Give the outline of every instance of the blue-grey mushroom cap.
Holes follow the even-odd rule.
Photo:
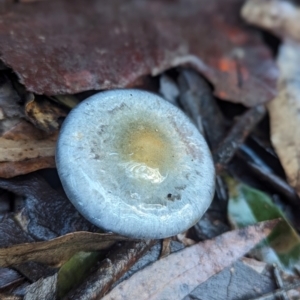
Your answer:
[[[188,229],[200,219],[210,204],[214,195],[215,177],[214,167],[209,149],[203,137],[187,116],[180,110],[157,95],[145,91],[128,89],[126,90],[112,90],[98,93],[88,98],[73,109],[64,122],[59,136],[56,153],[56,160],[58,172],[67,196],[80,213],[93,224],[108,231],[135,238],[163,238],[175,235]]]

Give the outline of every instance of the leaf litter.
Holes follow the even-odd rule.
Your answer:
[[[43,168],[55,166],[54,157],[57,133],[46,134],[46,132],[42,131],[26,120],[26,115],[23,107],[21,104],[21,98],[12,86],[12,84],[8,78],[4,76],[0,86],[0,171],[0,177],[12,177],[17,175],[24,174]]]
[[[226,5],[217,0],[208,1],[190,0],[186,1],[178,0],[170,2],[160,1],[149,2],[134,0],[124,2],[116,0],[107,2],[89,1],[89,5],[83,0],[69,1],[44,1],[34,5],[22,4],[8,6],[0,18],[0,50],[2,60],[16,72],[22,82],[29,91],[39,94],[53,95],[72,94],[88,90],[119,88],[133,86],[142,77],[149,74],[156,75],[172,67],[185,64],[189,64],[207,77],[215,86],[215,94],[221,98],[251,106],[271,100],[276,93],[275,86],[278,73],[270,52],[264,45],[259,34],[246,26],[240,19],[239,12],[242,2],[238,0],[227,0]]]
[[[54,154],[56,136],[63,118],[69,112],[63,107],[71,108],[95,90],[117,87],[138,87],[158,92],[157,85],[159,80],[161,94],[175,105],[183,107],[207,138],[219,166],[217,171],[242,175],[240,179],[249,181],[249,175],[241,174],[248,170],[254,186],[262,178],[291,203],[297,207],[293,191],[272,167],[262,169],[263,159],[257,159],[261,151],[253,150],[246,139],[261,119],[265,120],[263,108],[255,105],[271,100],[276,94],[275,84],[278,77],[278,72],[270,51],[258,31],[246,25],[239,16],[243,1],[229,0],[224,4],[216,0],[209,2],[190,0],[188,4],[180,0],[169,3],[162,1],[144,3],[134,0],[123,3],[116,0],[101,5],[93,0],[87,5],[81,0],[70,3],[63,1],[9,5],[1,9],[0,24],[0,47],[2,58],[15,72],[27,90],[21,90],[6,68],[0,93],[0,123],[2,146],[0,150],[0,177],[9,177],[29,173],[42,168],[55,167]],[[7,255],[10,261],[20,273],[25,286],[33,282],[26,291],[22,288],[11,297],[19,298],[20,294],[28,299],[40,299],[44,297],[62,297],[74,286],[65,298],[72,299],[102,297],[121,278],[128,278],[133,265],[156,241],[125,242],[115,244],[104,260],[101,252],[74,252],[98,250],[101,245],[93,243],[93,236],[102,235],[94,232],[98,230],[80,216],[61,192],[49,187],[39,176],[33,175],[8,180],[0,179],[0,187],[13,193],[13,199],[6,199],[0,214],[1,219],[0,234],[4,239],[0,242],[2,254]],[[228,224],[224,213],[227,201],[226,185],[218,174],[216,200],[202,220],[193,229],[181,235],[193,242],[214,237],[228,230]],[[282,14],[283,22],[277,20],[276,30],[266,22],[263,27],[271,30],[286,40],[280,49],[296,49],[294,43],[287,40],[297,40],[297,14],[281,1],[265,1],[265,13],[275,14],[273,5],[283,4]],[[233,270],[246,270],[241,261],[225,269],[221,264],[213,271],[214,264],[207,260],[202,266],[210,272],[208,278],[221,270],[234,281]],[[238,120],[233,119],[227,103],[216,100],[213,93],[220,99],[255,107],[247,111],[240,108]],[[195,280],[194,273],[187,278],[181,276],[178,282],[186,296],[193,298],[192,287],[199,285],[195,282],[187,287],[183,283]],[[295,161],[288,168],[277,149],[291,184],[297,188],[295,181]],[[91,248],[84,248],[79,241],[71,247],[68,239],[81,234]],[[154,263],[155,268],[169,259],[171,263],[165,268],[175,268],[172,259],[174,253]],[[57,277],[57,269],[40,265],[37,261],[52,265],[60,265],[75,254],[60,270]],[[195,70],[177,68],[162,74],[159,79],[148,76],[159,74],[172,67],[183,65],[191,67]],[[238,236],[224,251],[231,252],[245,237]],[[229,283],[224,285],[229,300],[236,297]],[[272,139],[274,144],[274,119],[280,119],[280,114],[273,118],[270,108],[273,102],[268,105],[272,124]],[[286,79],[280,79],[282,91],[293,90]],[[123,285],[130,283],[128,296],[138,284],[129,279]],[[213,284],[212,278],[199,286],[200,291]],[[187,268],[198,260],[188,259],[181,265]],[[265,288],[264,293],[273,292],[274,285],[260,285]],[[282,230],[284,235],[293,230],[295,239],[298,233],[292,228]],[[166,244],[163,253],[169,254],[172,242]],[[171,286],[168,282],[161,292],[171,295],[168,290]],[[288,288],[278,285],[279,289],[274,291],[274,296]],[[286,258],[288,265],[295,256],[287,254]],[[151,288],[150,282],[145,279],[146,290]],[[72,270],[80,270],[77,277],[72,275]],[[94,264],[94,272],[88,275],[90,266]],[[64,245],[68,248],[64,254],[60,245]],[[201,243],[181,251],[189,251]],[[222,260],[222,254],[212,261]],[[285,107],[276,109],[282,114]],[[25,254],[33,249],[33,256]],[[218,287],[221,279],[215,279]],[[132,278],[137,278],[145,269]],[[38,143],[49,143],[45,147]],[[245,285],[244,296],[248,293]],[[84,234],[80,230],[90,230]],[[74,288],[86,277],[82,284]],[[66,281],[62,280],[64,271]],[[79,95],[72,94],[87,91]],[[264,174],[259,170],[268,170]]]
[[[46,264],[52,266],[60,265],[68,260],[71,256],[80,251],[93,251],[106,249],[113,245],[115,241],[127,240],[127,238],[117,235],[86,232],[73,232],[59,237],[55,239],[42,242],[27,243],[19,244],[3,248],[0,249],[0,266],[5,267],[17,265],[29,261],[34,261]]]
[[[297,273],[300,267],[300,238],[295,230],[286,218],[284,214],[272,201],[269,196],[262,192],[245,185],[238,183],[232,179],[228,179],[228,182],[230,197],[228,205],[228,216],[231,223],[235,228],[239,228],[274,218],[281,218],[282,220],[273,230],[269,237],[257,246],[253,254],[257,258],[270,264],[270,265],[275,264],[281,269],[289,273]]]
[[[193,289],[213,275],[219,272],[224,268],[231,264],[250,250],[257,243],[263,238],[267,236],[278,222],[278,220],[262,223],[240,230],[228,232],[212,240],[206,240],[205,242],[194,245],[160,260],[134,275],[129,279],[121,283],[102,299],[170,299],[174,300],[178,299],[182,299],[190,293]]]
[[[300,35],[299,33],[300,21],[299,17],[300,11],[299,7],[289,1],[282,0],[260,1],[248,1],[243,8],[243,17],[249,22],[271,31],[284,40],[280,47],[277,62],[280,72],[280,76],[277,83],[278,91],[278,95],[268,106],[271,124],[271,136],[272,142],[281,161],[287,176],[290,184],[294,187],[300,196],[300,181],[299,176],[300,164],[299,139],[300,135],[299,126],[299,116],[300,100],[299,96],[300,87],[299,83],[300,77],[299,67],[300,59]]]

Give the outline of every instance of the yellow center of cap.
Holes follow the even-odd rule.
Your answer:
[[[146,164],[149,168],[159,168],[163,166],[166,159],[165,144],[162,138],[157,131],[152,131],[148,129],[141,128],[141,129],[134,132],[128,137],[128,153],[133,161]]]
[[[130,177],[142,179],[155,183],[161,183],[165,178],[167,174],[174,156],[172,155],[173,151],[171,143],[167,137],[159,129],[155,128],[150,124],[143,123],[133,124],[132,123],[125,129],[124,127],[122,134],[120,152],[123,162],[122,164],[125,168],[127,173]]]

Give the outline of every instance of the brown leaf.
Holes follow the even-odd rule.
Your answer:
[[[0,158],[1,162],[13,162],[36,158],[41,157],[54,157],[55,151],[55,144],[56,136],[52,136],[45,140],[11,140],[4,138],[0,137]]]
[[[26,102],[25,107],[25,113],[27,117],[30,121],[32,123],[38,128],[48,133],[52,133],[60,129],[60,124],[59,119],[67,116],[67,111],[54,102],[52,102],[45,98],[37,100],[34,96]]]
[[[299,175],[300,165],[300,117],[299,113],[300,107],[300,76],[299,72],[300,56],[300,44],[285,43],[281,46],[279,55],[277,59],[281,74],[278,84],[279,94],[268,106],[271,124],[271,140],[279,157],[288,179],[289,184],[296,189],[299,196],[300,194],[300,179]]]
[[[86,232],[82,231],[68,234],[48,241],[42,242],[26,243],[0,249],[0,266],[3,267],[11,266],[30,261],[34,261],[53,266],[59,265],[68,260],[71,256],[80,251],[95,251],[105,249],[111,246],[115,241],[127,240],[127,238],[113,234],[105,234]]]
[[[280,46],[277,62],[280,72],[280,76],[278,80],[278,95],[268,106],[271,124],[271,139],[285,171],[290,185],[294,187],[300,196],[300,178],[299,174],[300,166],[300,120],[299,116],[300,104],[300,75],[299,71],[300,59],[300,36],[298,28],[300,28],[300,20],[299,22],[300,9],[288,1],[280,0],[258,1],[257,0],[247,2],[243,9],[243,17],[250,22],[268,29],[286,39],[286,41]]]
[[[170,299],[174,300],[178,299],[182,299],[201,283],[231,264],[246,253],[270,233],[273,227],[278,224],[278,220],[274,220],[261,223],[239,230],[228,232],[212,240],[206,240],[206,241],[184,249],[154,263],[150,266],[135,274],[129,279],[121,283],[102,299],[104,300],[113,299],[158,299]]]
[[[15,177],[16,176],[26,174],[42,169],[48,168],[52,168],[56,167],[55,160],[54,156],[50,157],[39,157],[22,161],[18,162],[0,162],[0,177],[7,178]]]
[[[32,124],[25,120],[24,108],[19,104],[20,98],[7,78],[3,77],[0,80],[0,177],[4,177],[6,178],[28,173],[43,168],[55,167],[54,156],[57,133],[49,134],[36,128]]]
[[[72,94],[87,90],[117,88],[132,86],[143,76],[149,74],[156,75],[169,68],[188,63],[205,75],[215,86],[215,94],[221,98],[251,106],[268,101],[275,96],[275,81],[277,77],[277,70],[269,52],[258,34],[244,25],[239,16],[239,11],[242,4],[242,0],[227,0],[225,6],[222,1],[214,0],[208,1],[204,0],[146,1],[133,0],[125,1],[115,0],[102,2],[90,0],[88,6],[84,0],[72,1],[46,1],[31,5],[19,3],[10,7],[1,17],[0,30],[0,50],[3,61],[15,71],[28,90],[40,94],[54,95],[59,94]]]

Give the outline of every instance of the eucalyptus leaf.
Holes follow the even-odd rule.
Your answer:
[[[276,206],[268,195],[258,190],[243,184],[238,183],[232,179],[228,179],[229,192],[228,217],[234,228],[239,228],[254,224],[258,222],[280,218],[283,220],[273,229],[271,234],[264,240],[253,250],[252,254],[258,258],[268,263],[277,265],[282,269],[288,272],[293,273],[296,269],[300,269],[300,238],[295,230],[288,221],[281,209]]]
[[[57,293],[58,299],[62,299],[71,289],[79,284],[86,277],[90,270],[92,266],[94,266],[97,262],[103,255],[100,251],[96,252],[85,252],[81,251],[76,254],[67,261],[60,269],[58,273],[57,284]]]

